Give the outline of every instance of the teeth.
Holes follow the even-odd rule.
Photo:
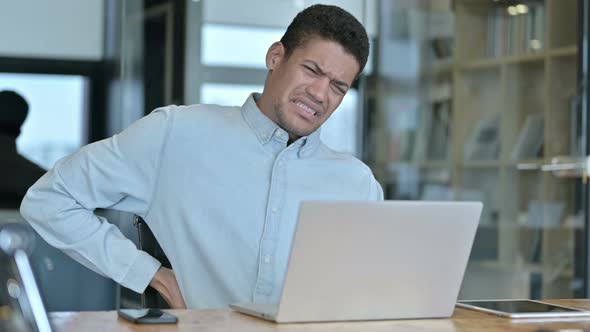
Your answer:
[[[300,102],[296,102],[297,107],[298,106],[307,112],[313,115],[316,115],[317,112],[316,112],[310,108],[306,105]]]

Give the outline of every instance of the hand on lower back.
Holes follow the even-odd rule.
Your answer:
[[[152,280],[149,285],[153,288],[156,289],[159,293],[173,309],[186,309],[186,305],[183,298],[179,288],[178,283],[173,270],[161,266]]]

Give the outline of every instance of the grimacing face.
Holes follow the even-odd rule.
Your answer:
[[[266,58],[266,64],[269,71],[262,94],[257,103],[262,112],[280,127],[289,133],[290,140],[294,141],[300,137],[309,135],[322,125],[338,107],[359,72],[360,66],[354,57],[344,50],[342,46],[336,42],[317,37],[311,39],[293,50],[289,57],[286,57],[284,46],[279,42],[274,43],[268,50]]]

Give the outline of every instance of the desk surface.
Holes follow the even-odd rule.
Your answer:
[[[333,331],[343,332],[352,331],[441,331],[530,331],[543,332],[564,330],[579,331],[590,329],[590,319],[576,320],[564,320],[557,322],[515,321],[469,310],[456,308],[453,317],[449,319],[402,320],[363,322],[287,324],[275,324],[234,312],[229,309],[195,310],[169,310],[180,319],[177,325],[135,325],[118,318],[115,311],[93,312],[59,312],[51,313],[50,317],[54,330],[58,332],[98,331],[102,332],[111,331],[196,331],[219,332],[223,331],[258,332],[312,331],[316,332]],[[548,302],[590,310],[590,300],[546,300]]]

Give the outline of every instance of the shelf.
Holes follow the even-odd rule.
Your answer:
[[[486,59],[481,59],[469,61],[458,65],[459,69],[464,70],[469,70],[486,69],[490,68],[499,67],[503,62],[502,58],[484,58]]]
[[[503,166],[503,162],[499,160],[471,160],[467,161],[464,161],[458,165],[461,167],[466,168],[484,168],[495,167],[499,167]]]
[[[542,61],[545,60],[546,56],[557,57],[575,56],[577,53],[577,46],[573,45],[573,46],[562,47],[543,52],[537,53],[504,56],[500,57],[471,60],[455,66],[462,70],[472,70],[492,68],[505,64],[519,64]]]
[[[577,55],[577,48],[576,44],[571,46],[563,47],[550,50],[549,55],[553,57],[558,57],[573,56]]]
[[[508,270],[521,271],[523,270],[532,273],[538,273],[540,274],[553,272],[547,263],[545,265],[538,263],[507,263],[496,261],[477,261],[477,265],[487,268],[493,269]],[[566,268],[559,273],[559,276],[564,277],[573,277],[573,270],[570,268]]]
[[[545,232],[551,232],[555,233],[562,232],[571,232],[577,230],[583,230],[583,225],[569,225],[563,224],[563,223],[558,226],[534,226],[526,224],[519,224],[521,223],[517,224],[521,229],[533,231],[538,230],[542,230]]]
[[[431,66],[425,66],[421,71],[420,76],[424,78],[428,78],[430,77],[444,75],[448,75],[452,74],[455,67],[454,63],[449,61],[449,62],[438,63]]]
[[[520,160],[518,161],[511,161],[506,164],[507,166],[512,167],[519,171],[539,171],[541,170],[541,166],[546,164],[550,162],[543,160]]]
[[[540,53],[536,53],[528,54],[516,55],[508,56],[504,58],[504,62],[507,64],[517,64],[535,62],[542,61],[546,58],[546,54],[547,53],[544,52]]]
[[[414,166],[421,167],[448,167],[479,168],[502,167],[514,168],[514,170],[523,171],[541,171],[541,166],[552,163],[550,161],[539,159],[535,160],[521,160],[517,161],[495,160],[469,160],[451,164],[448,162],[434,162],[436,161],[418,163]]]
[[[469,61],[459,65],[459,68],[466,70],[473,69],[471,70],[480,69],[491,68],[499,66],[503,64],[518,64],[534,62],[543,61],[548,53],[544,52],[541,52],[539,53],[534,53],[517,55],[513,55],[491,58],[487,58]]]
[[[525,159],[521,160],[515,160],[517,161],[511,160],[506,163],[509,166],[516,166],[520,164],[531,164],[542,165],[548,163],[549,161],[542,159]]]
[[[504,166],[517,168],[520,164],[524,167],[520,170],[540,170],[541,166],[546,164],[550,162],[540,159],[534,160],[521,160],[517,161],[495,160],[474,160],[464,161],[457,166],[464,167],[499,167]]]
[[[477,264],[483,267],[494,269],[511,270],[519,271],[517,270],[525,270],[529,272],[539,273],[543,273],[543,266],[539,264],[527,263],[526,264],[520,263],[507,263],[496,261],[478,261]]]
[[[401,161],[391,162],[390,165],[400,165],[412,167],[417,168],[451,168],[452,164],[448,161],[440,160],[441,161],[435,160],[428,160],[426,161]]]
[[[418,163],[418,166],[422,168],[451,168],[451,165],[449,161],[426,161]]]

